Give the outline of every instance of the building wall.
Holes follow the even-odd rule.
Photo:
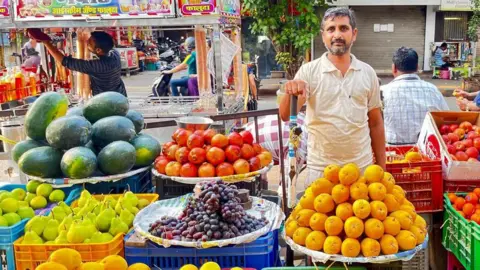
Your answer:
[[[393,52],[401,46],[413,47],[419,55],[419,68],[423,67],[425,44],[425,6],[352,6],[351,8],[356,12],[357,22],[357,27],[359,30],[357,40],[353,46],[352,53],[361,60],[369,64],[375,69],[379,71],[386,70],[391,70],[391,61]],[[373,32],[374,24],[394,24],[394,32]],[[325,50],[323,43],[320,35],[315,38],[315,57],[319,57]]]

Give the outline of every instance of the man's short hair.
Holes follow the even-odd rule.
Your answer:
[[[413,73],[417,71],[418,67],[418,55],[416,51],[414,49],[405,47],[401,47],[394,53],[392,61],[395,66],[399,71],[407,73]]]
[[[322,19],[321,26],[322,31],[323,29],[326,21],[332,19],[334,19],[340,17],[348,17],[351,25],[352,29],[356,29],[356,20],[354,11],[346,7],[336,7],[332,8],[329,8],[325,13]]]
[[[114,41],[112,37],[107,33],[102,31],[96,31],[91,33],[91,36],[94,40],[96,48],[100,48],[104,53],[107,53],[114,48]]]
[[[442,43],[440,47],[448,47],[447,43],[443,42],[445,43]]]

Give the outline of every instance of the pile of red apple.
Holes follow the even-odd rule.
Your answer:
[[[259,170],[268,165],[272,162],[272,155],[258,144],[254,142],[253,136],[249,131],[233,132],[228,135],[218,134],[213,129],[192,131],[186,129],[178,128],[172,136],[173,141],[165,143],[162,147],[162,153],[155,161],[154,166],[159,173],[169,176],[194,177],[204,177],[227,176],[239,174],[243,174]]]
[[[459,126],[458,124],[444,125],[440,126],[440,132],[445,143],[446,143],[448,152],[453,160],[461,161],[474,162],[479,162],[480,158],[479,152],[480,150],[480,127],[475,126],[468,122],[462,122]]]

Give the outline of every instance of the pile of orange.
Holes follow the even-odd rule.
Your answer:
[[[448,197],[450,201],[459,214],[468,220],[470,220],[480,225],[480,205],[479,201],[480,195],[480,188],[475,188],[473,192],[468,193],[465,197],[463,197],[454,193],[448,193]]]
[[[421,162],[430,161],[430,159],[424,155],[419,152],[416,148],[412,148],[404,154],[403,155],[395,154],[391,155],[387,155],[387,163],[390,164],[406,163]]]
[[[405,197],[405,192],[400,186],[396,185],[393,176],[377,165],[367,167],[362,177],[359,168],[354,164],[348,164],[341,168],[336,165],[327,166],[324,172],[324,177],[313,182],[292,212],[286,222],[286,235],[297,244],[315,251],[321,251],[328,254],[340,254],[347,257],[388,255],[411,249],[424,242],[427,233],[427,225],[424,219],[416,213],[415,208]]]

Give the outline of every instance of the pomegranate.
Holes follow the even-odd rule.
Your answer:
[[[440,128],[440,132],[442,135],[447,134],[451,132],[450,130],[450,126],[448,125],[442,125]]]
[[[248,144],[244,144],[241,149],[241,157],[244,159],[248,160],[253,157],[255,156],[255,152],[254,148],[250,145]]]
[[[179,146],[182,147],[187,145],[187,142],[189,137],[192,133],[192,131],[188,130],[183,130],[179,132],[176,137],[176,141]]]
[[[460,127],[458,126],[460,125],[455,124],[451,124],[450,127],[450,131],[453,132]]]
[[[479,150],[480,150],[480,136],[479,138],[475,138],[473,141],[473,146]]]
[[[238,160],[234,162],[233,167],[236,175],[237,174],[244,174],[250,172],[250,166],[247,160],[243,159],[238,159]]]
[[[474,147],[470,147],[468,148],[467,148],[465,152],[470,158],[474,158],[477,159],[479,155],[479,151]]]
[[[206,144],[211,144],[211,141],[214,135],[215,136],[217,134],[215,130],[213,129],[208,129],[203,132],[204,139]]]
[[[447,149],[449,153],[454,155],[456,152],[457,151],[455,146],[451,145],[449,145],[448,144]]]
[[[469,122],[466,121],[462,122],[459,126],[459,128],[464,130],[464,131],[468,133],[468,132],[473,130],[473,125]]]
[[[190,163],[187,163],[183,164],[180,170],[180,176],[185,177],[197,177],[198,173],[198,169],[194,164]]]
[[[173,161],[172,161],[168,163],[165,168],[166,174],[168,176],[179,176],[180,174],[180,170],[182,166],[179,162]]]
[[[228,162],[232,163],[239,159],[241,156],[241,149],[239,146],[235,145],[230,145],[226,147],[225,152],[226,160],[227,158]]]
[[[208,162],[215,166],[216,166],[225,161],[225,153],[221,148],[215,147],[211,147],[207,152],[206,157]]]
[[[473,146],[473,140],[471,139],[467,139],[461,142],[466,146],[464,147],[469,148]]]
[[[186,147],[182,147],[176,151],[175,156],[176,161],[182,164],[186,163],[188,162],[188,158],[190,150]]]
[[[206,153],[205,149],[201,148],[193,148],[189,153],[188,158],[189,162],[190,162],[197,165],[200,164],[201,164],[206,161]]]
[[[464,142],[458,141],[453,144],[455,147],[457,151],[464,151],[466,149],[465,144],[462,143]]]
[[[466,161],[470,158],[469,157],[466,153],[462,151],[458,151],[455,155],[455,157],[456,157],[458,161]]]
[[[255,152],[255,155],[257,155],[264,151],[262,146],[259,144],[255,143],[253,144],[252,145],[252,146]]]
[[[228,145],[229,141],[227,137],[225,135],[221,134],[217,134],[213,136],[211,140],[211,145],[215,147],[222,148],[222,149],[226,147]]]
[[[242,136],[239,133],[235,132],[233,132],[229,134],[228,139],[228,144],[231,145],[236,145],[240,147],[244,144]]]
[[[216,168],[216,175],[219,176],[227,176],[234,175],[234,168],[230,163],[224,162],[222,163],[220,163]]]
[[[168,152],[168,148],[171,146],[176,144],[175,142],[171,141],[172,142],[168,142],[162,145],[162,154],[166,156]]]
[[[172,145],[168,148],[167,153],[166,157],[171,161],[176,160],[176,159],[175,155],[177,151],[180,147],[179,146],[175,144],[176,145]]]
[[[243,143],[244,143],[252,145],[254,141],[254,138],[251,132],[246,130],[241,132],[240,133],[241,137],[242,135]]]
[[[459,128],[455,130],[454,133],[458,135],[460,139],[463,139],[465,135],[465,130]]]
[[[256,156],[261,160],[261,166],[264,167],[268,166],[271,162],[272,162],[273,158],[270,152],[266,151],[265,151],[260,154]]]
[[[205,162],[198,168],[198,176],[201,177],[214,177],[215,175],[215,168],[212,164]]]
[[[190,150],[191,149],[198,147],[203,147],[204,145],[204,139],[203,135],[193,134],[189,136],[187,142],[187,146]]]
[[[454,143],[460,140],[459,136],[457,134],[453,133],[450,133],[447,135],[450,141],[450,142]]]
[[[166,174],[166,170],[165,172],[166,166],[169,162],[168,158],[164,156],[159,156],[155,161],[154,166],[157,171],[162,174]]]
[[[180,132],[186,130],[183,128],[179,128],[172,134],[172,138],[175,142],[177,140],[177,136]]]
[[[255,156],[250,159],[249,158],[250,171],[252,172],[257,171],[261,169],[261,162],[259,158]]]

